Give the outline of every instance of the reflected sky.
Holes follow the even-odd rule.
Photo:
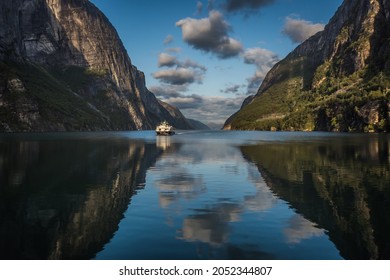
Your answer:
[[[278,259],[319,259],[323,258],[339,259],[340,257],[337,250],[324,231],[289,207],[288,203],[281,200],[272,192],[255,164],[245,159],[240,149],[240,144],[255,141],[255,139],[234,139],[222,140],[220,134],[211,133],[206,135],[187,135],[176,137],[158,137],[155,145],[165,151],[157,160],[155,165],[147,171],[145,189],[134,198],[114,237],[104,250],[97,255],[97,259],[105,259],[113,256],[108,252],[123,250],[123,241],[136,238],[138,242],[130,242],[125,253],[119,254],[119,258],[132,258],[151,259],[156,258],[205,259],[238,259],[255,258]],[[148,231],[140,238],[129,232],[133,227],[141,226]],[[310,250],[309,243],[317,243],[316,247],[321,248],[325,253]],[[139,240],[150,240],[144,244]],[[158,232],[159,238],[153,237]]]
[[[390,142],[388,135],[369,135],[318,133],[282,133],[217,131],[199,132],[180,132],[172,137],[156,137],[153,131],[143,132],[0,135],[0,257],[6,259],[259,259],[389,259],[390,241],[386,234],[389,227],[390,179]]]
[[[35,135],[23,134],[0,137],[0,259],[88,259],[93,257],[112,237],[130,202],[132,197],[144,180],[146,169],[151,165],[159,152],[156,148],[139,141],[119,141],[111,138],[107,141],[98,137],[94,140],[81,138],[76,135],[61,140],[58,135]]]
[[[294,215],[288,220],[288,225],[283,231],[286,237],[289,244],[296,244],[306,239],[309,239],[313,237],[319,237],[324,235],[324,230],[317,228],[317,225],[305,219],[300,215]]]

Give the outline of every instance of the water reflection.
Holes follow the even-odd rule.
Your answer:
[[[250,182],[254,185],[256,190],[254,195],[248,195],[245,197],[245,201],[244,205],[248,210],[256,212],[262,212],[272,208],[278,202],[278,198],[274,195],[255,166],[251,165],[248,165],[248,182]]]
[[[0,187],[0,259],[87,259],[93,257],[113,235],[133,195],[145,179],[145,172],[155,161],[160,152],[154,145],[146,145],[140,142],[116,141],[88,141],[77,139],[65,141],[15,141],[12,139],[0,142]]]
[[[312,222],[311,222],[304,218],[300,215],[295,215],[290,218],[288,222],[288,226],[283,231],[287,239],[287,242],[291,244],[296,244],[300,242],[305,239],[309,239],[316,236],[321,236],[324,234],[324,230],[316,227],[318,226]]]
[[[390,143],[387,136],[345,136],[301,134],[274,134],[233,132],[191,133],[169,137],[156,137],[148,131],[130,134],[92,134],[88,137],[75,134],[30,136],[24,135],[0,138],[0,258],[5,259],[285,259],[390,259],[387,231],[390,226]]]
[[[298,224],[300,228],[305,228],[303,235],[300,230],[292,229],[286,230],[289,240],[293,242],[300,240],[306,236],[316,235],[321,232],[317,227],[326,229],[331,239],[339,249],[344,258],[351,259],[390,259],[390,244],[389,239],[385,233],[390,225],[390,210],[388,206],[390,202],[390,162],[389,157],[390,145],[387,136],[365,136],[355,138],[327,139],[319,141],[300,143],[271,143],[252,146],[242,147],[243,155],[251,161],[255,162],[260,172],[273,192],[279,197],[285,200],[308,220],[318,225],[314,227],[306,222],[300,222],[301,217],[294,218],[290,224]],[[312,229],[306,229],[307,225]]]
[[[165,151],[171,147],[171,137],[161,136],[157,136],[156,139],[156,146],[164,151]]]
[[[182,233],[182,238],[188,241],[199,241],[214,245],[218,245],[226,243],[228,241],[228,237],[230,230],[228,224],[232,222],[236,222],[240,220],[240,215],[241,210],[238,204],[223,203],[216,205],[214,205],[212,209],[203,209],[196,211],[200,213],[191,215],[185,218],[183,222]]]
[[[164,218],[167,224],[177,232],[177,240],[193,243],[198,250],[188,253],[183,252],[181,257],[186,259],[201,258],[234,259],[243,258],[268,258],[272,259],[283,258],[282,254],[276,253],[278,247],[285,247],[290,244],[317,237],[321,243],[329,242],[324,230],[317,228],[316,224],[291,211],[286,204],[281,204],[280,200],[271,190],[259,172],[257,166],[246,161],[243,157],[239,146],[210,141],[205,143],[181,143],[180,147],[176,146],[174,154],[167,154],[162,156],[150,172],[146,183],[150,186],[155,186],[158,194],[160,206],[164,209]],[[291,258],[301,258],[306,254],[318,258],[314,253],[299,253],[300,248],[290,247]],[[176,246],[182,248],[188,246],[181,242],[170,244],[170,250],[174,251]],[[285,222],[279,219],[287,213],[292,216],[289,220]],[[269,218],[267,212],[272,212],[278,207],[280,212]],[[278,231],[280,236],[275,238]]]
[[[205,190],[202,178],[201,177],[197,178],[194,177],[189,174],[173,174],[168,177],[156,181],[156,184],[160,190],[159,195],[159,201],[162,208],[167,208],[171,204],[178,200],[183,199],[189,200],[204,192]]]

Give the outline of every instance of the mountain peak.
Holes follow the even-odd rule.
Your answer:
[[[225,126],[232,129],[289,130],[363,131],[389,131],[389,121],[390,61],[390,31],[389,0],[345,0],[324,29],[301,44],[284,59],[275,65],[268,73],[254,99],[226,122]]]
[[[167,119],[178,128],[192,128],[176,108],[173,116],[146,88],[144,74],[133,65],[117,32],[104,14],[90,2],[86,0],[5,0],[0,3],[1,12],[0,23],[0,97],[2,101],[2,111],[5,116],[0,123],[0,130],[12,131],[83,130],[113,130],[151,129],[162,120]],[[12,80],[17,80],[25,89],[24,93],[16,94],[9,85]]]

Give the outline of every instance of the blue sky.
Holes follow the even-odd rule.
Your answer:
[[[239,109],[245,97],[256,92],[267,71],[278,61],[284,57],[309,36],[321,30],[333,15],[343,0],[184,0],[168,0],[164,1],[150,0],[91,0],[108,18],[117,30],[134,65],[145,73],[147,86],[160,99],[178,107],[186,117],[196,119],[217,128],[233,113]]]

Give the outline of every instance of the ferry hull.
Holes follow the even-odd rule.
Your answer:
[[[163,136],[170,136],[175,134],[175,132],[173,131],[156,131],[156,135]]]

